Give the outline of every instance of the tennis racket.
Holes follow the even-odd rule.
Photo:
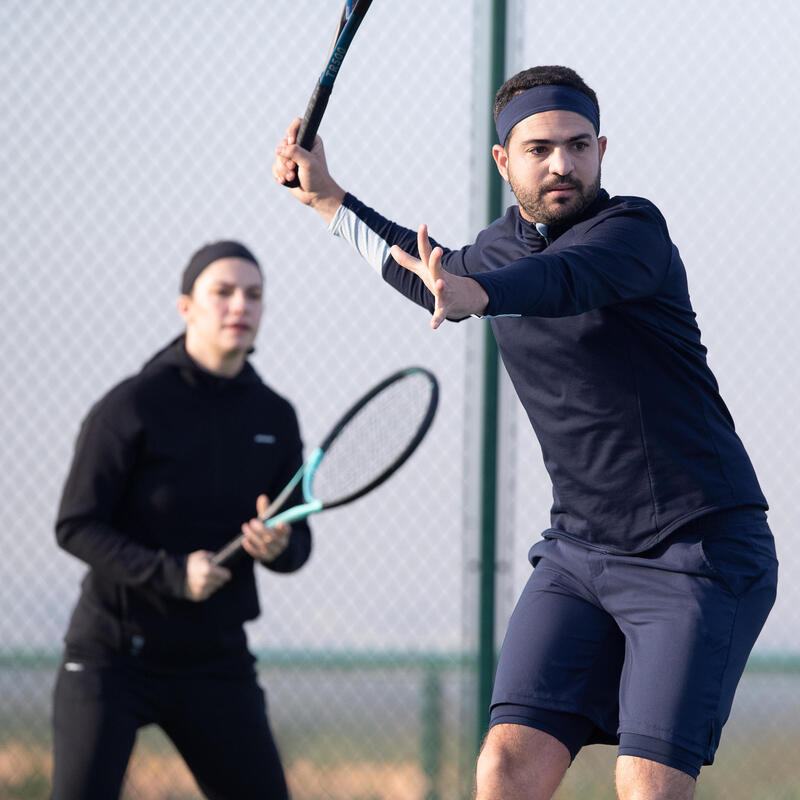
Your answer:
[[[315,137],[324,114],[339,70],[349,47],[365,15],[373,0],[346,0],[335,36],[328,57],[327,63],[314,89],[296,137],[296,143],[305,149],[311,150]],[[291,181],[287,181],[284,185],[291,188],[299,186],[299,181],[296,175]]]
[[[383,483],[408,459],[421,442],[432,424],[438,403],[438,382],[432,373],[420,367],[408,367],[386,378],[368,392],[343,415],[322,443],[310,455],[308,459],[266,510],[261,519],[268,528],[282,522],[289,523],[303,519],[312,514],[349,503],[361,497]],[[240,534],[212,557],[213,564],[224,565],[238,555],[244,535]],[[281,510],[298,485],[302,485],[303,503]]]

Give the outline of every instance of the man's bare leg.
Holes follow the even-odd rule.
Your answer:
[[[476,782],[476,800],[550,800],[561,781],[570,763],[570,754],[565,745],[551,735],[527,726],[511,724],[498,724],[491,728],[486,738],[478,760]]]
[[[694,796],[696,781],[687,773],[651,760],[627,755],[618,756],[616,764],[616,785],[618,797],[622,800],[691,800]]]

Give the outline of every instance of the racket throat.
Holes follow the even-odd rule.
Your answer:
[[[278,524],[284,522],[288,524],[304,519],[310,515],[318,512],[323,509],[323,502],[317,499],[313,500],[291,508],[272,517],[264,523],[266,527],[273,528]]]

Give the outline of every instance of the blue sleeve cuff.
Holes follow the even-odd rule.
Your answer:
[[[526,310],[533,308],[542,291],[542,282],[537,273],[532,270],[531,265],[523,263],[529,259],[522,259],[496,271],[479,273],[470,275],[486,291],[489,301],[482,317],[523,316]]]

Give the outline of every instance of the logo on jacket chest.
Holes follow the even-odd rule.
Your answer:
[[[276,436],[272,434],[258,433],[254,435],[253,441],[258,444],[274,444],[276,441]]]

